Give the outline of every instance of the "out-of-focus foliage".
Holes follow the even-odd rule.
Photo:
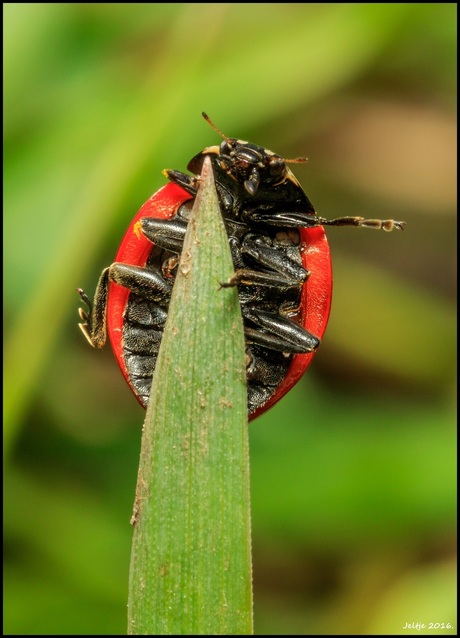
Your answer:
[[[390,235],[350,229],[329,229],[334,271],[334,296],[330,325],[308,374],[281,403],[251,426],[255,626],[258,633],[299,634],[457,633],[428,623],[454,623],[455,446],[455,268],[456,4],[336,4],[5,4],[4,9],[4,143],[5,469],[4,632],[12,634],[124,634],[131,533],[129,522],[134,495],[143,414],[124,383],[110,352],[90,350],[77,329],[78,285],[92,292],[101,269],[111,261],[125,226],[146,198],[164,183],[162,168],[185,169],[188,158],[219,139],[199,115],[204,109],[226,134],[260,143],[287,157],[309,156],[309,164],[294,170],[321,216],[350,214],[407,220],[407,231]],[[406,623],[425,623],[426,629],[402,629]]]

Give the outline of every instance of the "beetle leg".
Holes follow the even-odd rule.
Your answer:
[[[247,236],[242,240],[241,250],[241,254],[249,257],[251,261],[261,267],[277,273],[283,274],[290,283],[292,287],[303,285],[310,274],[301,264],[292,259],[283,251],[276,247],[267,245],[264,241],[255,240]]]
[[[106,324],[107,302],[109,274],[109,268],[105,268],[102,272],[95,292],[94,302],[91,301],[81,288],[76,289],[82,300],[88,308],[88,312],[82,308],[79,308],[79,315],[82,322],[79,326],[84,335],[90,344],[96,348],[101,348],[105,345],[106,339]]]
[[[138,295],[144,299],[155,302],[168,302],[171,294],[172,285],[165,281],[159,272],[136,266],[116,262],[109,267],[109,279],[115,283],[129,289],[133,293]]]
[[[280,226],[288,228],[296,228],[303,227],[310,228],[322,225],[339,226],[351,226],[367,228],[382,229],[388,232],[394,229],[403,230],[406,223],[402,221],[371,219],[366,219],[362,217],[340,217],[330,220],[300,211],[273,211],[269,212],[255,209],[246,211],[243,216],[245,221],[252,223],[258,223],[269,226]]]
[[[169,180],[175,183],[181,187],[189,193],[195,196],[197,192],[199,179],[198,177],[181,172],[181,171],[165,169],[163,173]]]
[[[196,195],[198,189],[199,177],[191,175],[175,170],[164,170],[163,173],[169,180],[177,184],[194,196]],[[219,196],[219,200],[223,213],[232,215],[234,201],[232,195],[216,180],[215,185]]]
[[[242,217],[245,222],[256,225],[260,224],[264,226],[274,226],[288,228],[313,227],[319,225],[318,219],[316,215],[310,211],[296,210],[289,211],[277,210],[266,210],[259,208],[249,209],[244,211]]]
[[[244,255],[260,267],[267,269],[271,272],[242,268],[238,268],[232,277],[227,282],[219,284],[224,288],[240,284],[247,285],[259,285],[281,289],[301,287],[311,273],[302,266],[288,257],[285,253],[277,248],[268,245],[264,242],[245,237],[240,245],[240,254]]]
[[[116,283],[147,300],[155,302],[164,302],[169,300],[172,287],[162,277],[159,273],[135,266],[121,263],[115,263],[103,270],[95,292],[93,303],[82,289],[76,289],[88,309],[79,308],[79,315],[82,322],[79,326],[89,343],[96,348],[101,348],[105,345],[107,333],[106,322],[108,290],[109,281]]]
[[[245,336],[248,341],[265,347],[269,349],[292,354],[298,354],[312,352],[320,345],[320,339],[301,326],[287,318],[275,313],[260,310],[254,307],[242,307],[242,313],[245,318],[257,325],[260,329],[255,329],[245,326]]]
[[[256,271],[251,269],[241,268],[236,270],[234,274],[225,282],[220,282],[220,288],[227,288],[242,284],[248,286],[263,286],[280,289],[287,289],[296,287],[301,285],[301,282],[281,273]]]
[[[175,253],[181,253],[187,226],[187,222],[179,219],[159,219],[151,217],[146,217],[141,219],[142,232],[148,240],[159,247]]]
[[[343,226],[353,226],[367,228],[371,228],[379,230],[383,229],[384,231],[389,232],[395,229],[400,230],[404,230],[406,223],[402,221],[373,219],[366,219],[362,217],[350,216],[345,216],[329,220],[324,218],[318,217],[318,225]]]

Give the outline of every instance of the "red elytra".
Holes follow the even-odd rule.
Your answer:
[[[321,339],[325,331],[329,317],[332,291],[332,268],[328,242],[323,226],[311,228],[300,228],[302,266],[312,273],[302,288],[300,315],[301,323],[304,328]],[[140,231],[140,219],[144,217],[171,218],[185,201],[192,199],[191,195],[175,183],[170,182],[161,188],[146,201],[133,219],[125,234],[115,257],[115,262],[144,267],[153,245]],[[113,352],[124,377],[134,394],[138,397],[131,383],[124,359],[122,340],[123,316],[130,293],[129,289],[110,281],[109,285],[107,315],[107,329]],[[268,402],[253,412],[250,421],[259,416],[276,403],[297,383],[309,366],[316,352],[294,355],[286,376]]]

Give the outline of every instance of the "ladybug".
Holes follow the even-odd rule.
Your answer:
[[[329,315],[332,289],[331,259],[324,226],[352,226],[391,230],[404,230],[404,222],[347,217],[327,220],[317,215],[310,201],[287,164],[306,162],[305,158],[287,160],[265,148],[242,140],[226,137],[203,112],[203,117],[223,139],[221,145],[207,147],[189,162],[188,169],[193,175],[174,170],[163,171],[169,181],[144,204],[132,221],[121,243],[113,264],[103,270],[92,302],[82,289],[76,289],[88,309],[79,308],[80,328],[90,344],[97,349],[103,347],[108,333],[111,345],[124,377],[141,405],[146,408],[178,263],[190,213],[197,192],[203,160],[207,156],[211,159],[218,196],[235,268],[234,274],[222,287],[237,286],[244,324],[247,361],[248,415],[253,419],[275,404],[300,378],[308,367],[325,331]]]

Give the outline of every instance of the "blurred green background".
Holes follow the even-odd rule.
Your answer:
[[[143,412],[123,382],[110,349],[98,352],[88,347],[77,327],[78,285],[92,294],[101,269],[110,263],[126,226],[143,202],[164,183],[162,168],[185,169],[188,159],[204,147],[221,141],[199,115],[203,109],[226,134],[259,143],[287,157],[308,155],[309,163],[294,170],[320,215],[328,217],[349,214],[407,220],[406,232],[389,234],[349,229],[329,229],[334,271],[334,303],[326,337],[308,373],[286,399],[250,426],[254,570],[255,627],[258,634],[455,634],[455,596],[456,106],[456,4],[436,4],[21,4],[5,3],[4,7],[4,305],[5,309],[4,408],[4,632],[11,634],[125,634],[132,512]],[[405,623],[451,624],[454,628],[403,629]]]

